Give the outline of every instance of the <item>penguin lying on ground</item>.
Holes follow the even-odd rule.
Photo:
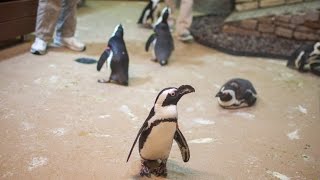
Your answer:
[[[159,61],[160,65],[162,65],[162,66],[167,64],[172,52],[174,49],[174,43],[167,20],[169,16],[170,12],[170,8],[167,7],[162,10],[161,16],[159,17],[160,21],[158,22],[157,23],[154,30],[154,34],[151,35],[148,39],[145,46],[145,50],[148,52],[149,48],[151,44],[153,45],[154,55],[155,56],[152,60],[156,61],[155,62]]]
[[[310,71],[315,74],[319,76],[320,76],[320,42],[318,42],[313,45],[304,45],[297,49],[291,56],[288,60],[287,65],[287,67],[294,69],[296,69],[301,72],[306,72]]]
[[[107,64],[111,69],[111,73],[108,81],[104,80],[98,80],[98,82],[103,83],[114,83],[127,86],[128,84],[128,74],[129,58],[125,43],[123,37],[123,28],[121,24],[117,25],[111,37],[108,42],[108,46],[102,54],[98,62],[97,66],[97,70],[100,71],[100,70],[107,59]]]
[[[218,98],[218,102],[222,107],[227,108],[233,108],[233,109],[242,107],[251,106],[256,102],[256,98],[257,94],[255,89],[250,81],[244,79],[236,78],[230,80],[224,84],[216,95],[217,96],[214,96]]]
[[[157,176],[162,176],[166,177],[167,175],[166,163],[170,153],[173,141],[173,139],[176,141],[180,149],[182,157],[184,162],[188,162],[190,157],[190,153],[187,142],[179,129],[178,124],[178,117],[177,104],[181,97],[189,93],[195,92],[195,90],[192,86],[188,85],[183,85],[178,88],[171,87],[163,89],[158,95],[155,101],[154,105],[149,114],[147,118],[140,129],[135,139],[128,156],[127,161],[128,162],[133,149],[139,137],[139,151],[141,158],[141,166],[140,175],[150,177],[152,173]],[[159,164],[155,167],[152,167],[151,168],[152,164]]]
[[[138,24],[145,25],[143,26],[148,26],[148,20],[150,20],[151,21],[149,25],[150,28],[152,23],[153,23],[154,19],[154,13],[160,0],[149,0],[149,2],[145,8],[144,8],[140,17],[138,21]]]

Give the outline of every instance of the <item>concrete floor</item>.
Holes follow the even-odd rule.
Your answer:
[[[88,44],[87,52],[77,53],[61,48],[50,48],[46,56],[35,56],[29,53],[30,42],[0,51],[0,179],[138,179],[139,159],[137,147],[133,151],[130,161],[126,163],[128,153],[138,130],[146,118],[158,92],[165,87],[189,84],[196,88],[196,93],[185,96],[179,104],[179,126],[189,143],[192,157],[187,164],[182,161],[178,147],[174,142],[168,164],[169,174],[167,179],[318,179],[320,175],[320,143],[319,139],[320,119],[320,80],[311,74],[301,74],[285,67],[285,62],[280,60],[230,56],[197,44],[185,44],[175,41],[176,48],[168,66],[164,67],[150,61],[151,55],[143,50],[144,44],[151,31],[138,28],[135,24],[144,4],[135,2],[126,3],[104,2],[88,2],[88,6],[79,10],[77,35]],[[120,21],[125,27],[125,38],[130,57],[130,86],[126,87],[110,84],[99,84],[96,79],[108,77],[109,71],[105,68],[100,72],[95,71],[96,65],[86,65],[77,63],[73,60],[80,57],[89,57],[97,59],[105,48],[107,39]],[[247,78],[254,84],[259,96],[255,107],[236,110],[226,110],[219,107],[214,96],[222,84],[229,79],[236,77]]]

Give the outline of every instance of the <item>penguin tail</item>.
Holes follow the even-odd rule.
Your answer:
[[[106,49],[102,54],[99,59],[97,65],[97,71],[100,71],[103,65],[108,58],[110,54],[110,49]]]

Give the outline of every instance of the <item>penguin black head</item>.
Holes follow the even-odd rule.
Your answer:
[[[168,21],[169,16],[171,13],[171,9],[168,7],[167,7],[163,8],[163,9],[160,16],[159,17],[153,27],[155,27],[161,23],[163,23],[167,24],[167,19]]]
[[[124,33],[124,31],[122,25],[123,24],[120,24],[116,26],[112,35],[113,38],[113,36],[120,37],[122,38]]]
[[[217,93],[215,97],[219,97],[221,101],[230,101],[232,99],[232,95],[228,92],[221,92],[221,91]]]
[[[320,42],[318,42],[314,44],[313,49],[313,50],[310,54],[310,56],[320,56]]]
[[[167,23],[167,21],[171,12],[171,9],[169,7],[165,7],[162,11],[161,15],[162,19],[162,23]]]
[[[195,92],[195,90],[192,86],[188,85],[182,85],[178,88],[172,87],[166,88],[159,92],[159,93],[155,101],[155,106],[164,106],[177,105],[178,102],[183,95],[190,93]]]
[[[224,85],[218,93],[217,93],[215,97],[219,97],[221,101],[229,101],[236,97],[235,96],[236,92],[239,87],[239,86],[236,82],[233,82],[229,83],[228,85],[228,83]]]

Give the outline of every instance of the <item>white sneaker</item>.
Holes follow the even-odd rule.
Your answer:
[[[55,44],[62,47],[63,46],[75,51],[84,51],[86,48],[85,44],[81,42],[77,39],[74,37],[62,38],[64,37],[55,37],[54,40],[54,44]]]
[[[189,33],[184,33],[178,36],[178,39],[181,41],[186,43],[191,42],[194,40],[193,36],[188,32]]]
[[[47,42],[45,42],[45,41],[41,39],[36,37],[34,43],[32,44],[30,52],[33,54],[38,55],[44,55],[46,52],[47,46]]]

